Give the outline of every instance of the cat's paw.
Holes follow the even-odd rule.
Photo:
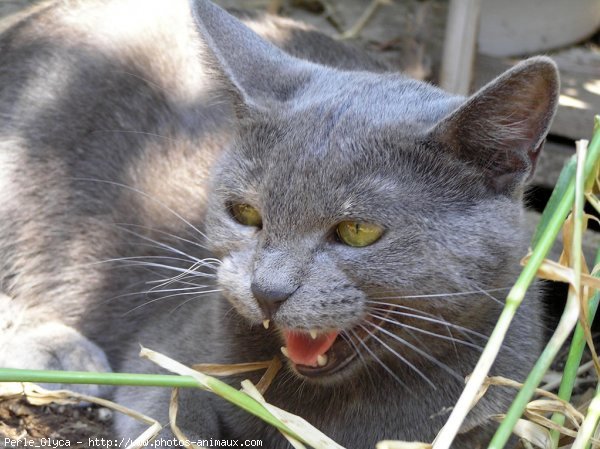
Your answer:
[[[0,319],[0,367],[29,369],[108,372],[112,370],[103,350],[76,330],[59,322],[53,321],[29,327],[26,319],[22,319],[19,314],[8,314],[2,313]],[[43,387],[50,389],[65,389],[95,396],[104,396],[111,390],[105,386],[64,384],[43,384]],[[2,312],[6,312],[6,308],[1,308]]]

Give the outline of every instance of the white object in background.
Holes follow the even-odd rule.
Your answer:
[[[600,0],[483,0],[481,10],[480,24],[478,42],[480,53],[492,56],[516,56],[533,54],[570,45],[589,37],[600,28]]]
[[[442,64],[440,76],[440,85],[443,89],[456,94],[467,95],[470,90],[472,71],[476,49],[476,44],[481,0],[451,0],[450,2],[446,27]]]

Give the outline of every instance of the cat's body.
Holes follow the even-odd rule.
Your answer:
[[[369,56],[287,21],[262,22],[247,16],[248,23],[292,54],[344,70],[331,69],[291,58],[267,44],[212,5],[199,1],[194,19],[186,1],[94,0],[49,3],[0,34],[0,273],[4,297],[0,297],[0,365],[78,370],[157,371],[149,362],[138,360],[139,343],[187,363],[233,363],[271,359],[290,338],[281,329],[318,329],[321,336],[346,328],[329,355],[326,369],[348,350],[361,353],[337,373],[311,374],[311,381],[287,366],[267,392],[267,400],[303,417],[347,448],[371,448],[380,439],[431,440],[444,421],[476,359],[494,322],[501,307],[490,295],[502,298],[516,277],[526,240],[522,232],[520,197],[523,181],[531,172],[556,104],[556,74],[550,61],[539,59],[520,66],[452,115],[466,100],[392,73]],[[288,447],[275,430],[224,402],[194,390],[182,392],[179,424],[191,438],[263,439],[269,449]],[[521,380],[541,344],[536,297],[531,296],[515,323],[494,372]],[[504,409],[510,397],[496,389],[472,413],[455,447],[473,447],[486,439],[485,417]],[[168,390],[121,388],[113,393],[117,401],[167,422]],[[343,244],[331,231],[347,219],[376,224],[385,230],[379,240],[361,249]],[[262,215],[262,224],[248,227],[234,221],[230,210],[237,204],[252,204]],[[117,433],[132,439],[141,428],[125,418],[117,419]],[[270,314],[271,325],[267,331],[260,322]],[[378,318],[365,319],[368,307]],[[186,275],[170,283],[160,279]]]

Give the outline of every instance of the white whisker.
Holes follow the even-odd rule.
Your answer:
[[[78,265],[80,267],[86,266],[90,266],[107,263],[113,262],[130,261],[134,261],[146,259],[174,260],[189,263],[191,260],[176,257],[172,256],[153,256],[132,256],[118,257],[107,259],[105,259]]]
[[[363,356],[361,352],[352,339],[352,337],[345,332],[347,331],[341,331],[340,336],[353,350],[357,355],[361,362],[364,367],[366,373],[373,387],[376,387],[376,385],[369,369],[367,362]]]
[[[362,329],[368,333],[371,337],[381,344],[384,348],[390,352],[399,359],[416,373],[424,380],[433,388],[436,389],[435,385],[426,375],[413,364],[400,354],[388,345],[382,340],[374,333],[369,331],[368,329],[361,325],[359,325]],[[372,325],[373,323],[366,322]],[[373,326],[378,328],[378,326]]]
[[[480,289],[480,292],[501,306],[504,306],[504,303],[500,300],[489,293],[490,292],[482,289]]]
[[[505,288],[497,288],[485,290],[478,290],[461,292],[445,293],[432,294],[412,295],[405,295],[391,296],[381,297],[373,296],[373,299],[409,299],[430,298],[434,298],[453,297],[458,296],[480,294],[484,292],[505,291],[510,290],[511,287],[507,287]]]
[[[377,329],[378,331],[387,335],[399,343],[411,349],[415,352],[436,365],[441,368],[449,374],[458,379],[462,382],[464,379],[447,365],[441,362],[437,359],[426,352],[420,349],[414,345],[396,335],[384,328],[368,321],[364,322]],[[372,334],[374,338],[381,342],[381,340],[375,336],[377,335]]]
[[[177,284],[187,285],[192,286],[207,286],[207,284],[197,284],[193,282],[189,281],[186,281],[187,277],[188,276],[185,276],[181,278],[176,280]],[[146,281],[146,284],[152,284],[161,283],[167,281],[168,281],[173,278],[169,278],[165,279],[155,280],[150,281]]]
[[[165,293],[183,291],[190,291],[197,290],[208,287],[214,287],[211,285],[203,285],[199,284],[199,285],[192,287],[173,288],[169,289],[153,290],[149,290],[145,293],[147,294],[152,293],[152,294],[157,293]]]
[[[103,183],[123,188],[139,194],[150,200],[163,207],[172,214],[179,219],[193,230],[199,235],[206,239],[206,235],[195,226],[178,213],[168,206],[159,200],[144,192],[136,188],[120,183],[112,181],[94,178],[82,178],[74,177],[73,180],[77,181],[92,182]]]
[[[200,272],[194,270],[189,268],[187,269],[166,265],[162,264],[147,262],[142,262],[138,263],[133,263],[129,266],[138,266],[158,268],[174,271],[185,274],[191,274],[198,277],[208,277],[210,278],[215,276],[213,274]]]
[[[353,330],[349,330],[352,334],[357,340],[365,349],[378,363],[385,371],[389,374],[402,386],[406,388],[408,392],[412,392],[405,383],[385,364],[368,346]],[[370,331],[366,330],[368,334],[372,335]]]
[[[473,343],[461,340],[454,337],[450,337],[442,334],[438,334],[434,332],[423,329],[399,322],[399,321],[390,319],[380,315],[369,313],[369,315],[380,320],[393,324],[401,328],[411,329],[417,332],[432,336],[433,337],[442,339],[450,341],[453,343],[458,343],[481,351],[484,348],[480,346]]]
[[[197,261],[196,263],[189,267],[187,272],[185,273],[181,273],[170,278],[164,282],[158,285],[151,288],[150,291],[160,288],[166,287],[182,279],[184,279],[190,275],[188,274],[195,273],[195,269],[200,265]]]
[[[143,235],[128,229],[121,227],[117,225],[118,228],[125,232],[129,233],[138,237],[146,241],[148,241],[157,245],[161,248],[186,257],[193,261],[197,262],[201,260],[184,252],[162,242],[159,242],[155,240]]]
[[[102,300],[105,302],[112,301],[118,299],[134,296],[141,296],[143,295],[149,297],[151,293],[165,293],[186,290],[184,289],[171,289],[157,290],[151,291],[146,289],[146,290],[125,293]],[[213,285],[203,285],[199,284],[194,287],[196,290],[200,290],[203,288],[213,288]],[[130,287],[141,284],[145,284],[147,282],[143,281],[131,285]]]
[[[401,311],[378,307],[369,307],[369,310],[379,311],[411,318],[413,318],[438,324],[451,327],[467,334],[473,335],[483,339],[483,340],[487,341],[489,337],[484,334],[478,332],[462,326],[451,323],[420,310],[404,306],[398,306],[398,308],[424,314],[425,316],[412,313],[401,312]],[[389,305],[386,303],[368,301],[366,302],[384,305]]]
[[[181,296],[192,295],[196,295],[196,299],[203,295],[209,294],[210,293],[221,292],[221,289],[214,289],[206,291],[198,292],[191,292],[174,294],[152,299],[152,300],[144,302],[144,303],[133,308],[123,314],[122,316],[125,316],[141,308],[149,305],[158,301]]]
[[[168,312],[170,314],[174,313],[175,311],[184,306],[190,302],[199,298],[199,296],[198,296],[187,299]],[[207,293],[220,292],[223,290],[219,289],[217,289],[207,292],[201,292],[203,293]]]

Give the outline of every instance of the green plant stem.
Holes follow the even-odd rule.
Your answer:
[[[269,411],[260,403],[245,393],[238,390],[232,387],[226,383],[216,378],[210,377],[208,381],[209,385],[214,393],[218,394],[219,396],[251,414],[252,414],[290,436],[299,441],[308,444],[304,438],[293,431]]]
[[[578,323],[572,340],[570,348],[558,393],[559,398],[567,402],[570,401],[572,392],[577,376],[577,371],[580,365],[586,342],[585,337],[585,333],[581,323]],[[588,317],[590,322],[592,322],[596,313],[600,299],[600,293],[596,292],[592,299],[590,300],[588,310]],[[563,425],[565,421],[565,416],[560,413],[554,413],[552,417],[552,421],[559,425]],[[553,448],[557,448],[560,435],[559,430],[552,430],[551,435]],[[596,255],[594,265],[600,264],[600,248]]]
[[[147,374],[87,372],[68,371],[28,370],[5,368],[0,368],[0,382],[21,382],[110,385],[122,386],[157,387],[184,388],[205,388],[197,380],[190,376]],[[244,393],[217,379],[211,378],[210,385],[215,393],[266,422],[301,441],[305,441],[297,435],[267,410],[259,403]]]
[[[84,384],[125,386],[156,387],[191,388],[198,388],[198,381],[189,376],[146,374],[93,372],[73,371],[31,370],[6,368],[0,368],[0,382],[22,382],[45,383]]]
[[[463,391],[444,426],[438,434],[433,444],[433,449],[448,449],[459,430],[500,349],[509,326],[516,311],[525,296],[527,289],[534,279],[539,267],[549,251],[562,227],[564,221],[572,207],[575,194],[575,184],[574,179],[566,185],[563,196],[555,202],[545,215],[549,217],[542,232],[538,237],[530,258],[513,287],[507,296],[505,306],[478,362]],[[600,155],[600,132],[596,132],[589,147],[589,151],[584,170],[586,180],[595,174],[595,167]],[[600,122],[600,117],[596,117],[596,123]]]
[[[600,397],[600,383],[597,383],[595,391],[595,397]],[[586,449],[588,449],[591,447],[591,443],[589,441],[587,445],[586,444]],[[590,407],[588,408],[588,412],[589,411],[591,407],[591,403],[590,402]],[[587,419],[587,416],[586,417]]]
[[[471,375],[448,420],[435,439],[432,449],[449,449],[450,446],[462,424],[498,353],[510,324],[530,285],[533,281],[539,267],[552,246],[572,205],[574,193],[574,183],[569,183],[564,195],[558,203],[536,245],[527,264],[522,271],[517,281],[508,294],[503,310],[478,362]]]
[[[554,188],[541,217],[531,242],[531,247],[536,248],[541,237],[544,233],[549,222],[554,216],[559,203],[564,197],[567,190],[574,187],[577,157],[576,156],[574,153],[565,163]]]
[[[588,412],[579,430],[576,439],[570,449],[584,449],[589,447],[589,442],[597,426],[600,415],[600,393],[597,392],[595,396],[592,400],[588,408]]]
[[[580,283],[581,275],[581,248],[583,229],[583,208],[585,201],[585,192],[584,185],[587,179],[585,173],[595,175],[595,164],[591,166],[587,157],[587,141],[578,141],[578,160],[574,196],[573,227],[572,258],[571,263],[574,275],[573,282],[569,289],[569,293],[565,310],[553,335],[538,359],[518,394],[515,398],[503,421],[497,430],[489,445],[489,449],[500,449],[504,447],[511,435],[515,425],[522,415],[525,408],[555,357],[577,323],[580,311],[579,302],[581,287]],[[600,147],[600,135],[595,135],[596,147]]]

